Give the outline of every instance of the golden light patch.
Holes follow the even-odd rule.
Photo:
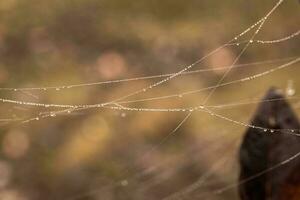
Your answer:
[[[90,161],[100,155],[102,150],[105,149],[105,145],[107,144],[107,141],[110,137],[110,130],[105,119],[100,116],[92,116],[92,117],[84,121],[77,130],[68,140],[69,140],[62,148],[59,152],[61,152],[57,158],[57,162],[60,170],[68,170],[74,166],[78,166],[83,165],[87,162]]]

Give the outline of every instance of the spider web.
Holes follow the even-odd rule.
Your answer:
[[[209,120],[214,120],[214,131],[224,126],[230,130],[230,126],[234,125],[232,132],[239,132],[244,127],[262,130],[267,134],[282,131],[295,136],[300,136],[300,130],[294,129],[271,129],[264,127],[254,126],[247,123],[249,116],[243,120],[237,119],[233,116],[228,116],[227,110],[238,109],[242,106],[254,106],[262,101],[254,95],[255,99],[251,98],[225,103],[208,104],[209,100],[214,97],[220,88],[231,87],[233,91],[242,84],[249,83],[251,88],[257,86],[260,79],[265,80],[272,75],[285,70],[292,69],[297,73],[296,66],[300,61],[300,57],[296,56],[238,64],[241,57],[245,55],[250,47],[258,47],[262,46],[268,48],[268,45],[277,45],[293,40],[297,42],[300,30],[272,40],[265,40],[257,39],[258,35],[276,12],[280,12],[280,7],[287,1],[279,0],[265,15],[256,22],[224,44],[216,48],[191,64],[183,67],[175,73],[171,73],[115,80],[45,87],[25,87],[21,88],[13,87],[0,88],[0,90],[14,94],[21,94],[31,98],[36,98],[35,92],[47,93],[53,92],[62,97],[69,90],[99,86],[112,87],[116,84],[129,84],[147,80],[155,81],[126,94],[101,103],[81,104],[62,104],[54,102],[47,103],[9,98],[0,98],[3,103],[32,110],[29,117],[1,118],[4,126],[14,123],[27,126],[37,121],[41,123],[48,119],[56,118],[60,116],[69,117],[85,115],[89,112],[108,110],[119,113],[126,121],[128,113],[137,113],[137,115],[160,114],[179,113],[183,114],[182,119],[156,143],[145,149],[134,158],[133,164],[119,172],[118,179],[105,186],[101,186],[68,198],[69,200],[91,197],[97,198],[103,192],[121,187],[122,195],[126,194],[127,187],[142,194],[149,188],[160,185],[164,178],[157,178],[158,180],[147,179],[147,177],[162,170],[166,171],[179,163],[185,163],[184,155],[174,155],[174,159],[167,160],[158,166],[137,168],[135,162],[147,163],[161,148],[180,132],[182,128],[188,124],[192,118],[200,118],[204,115],[210,115]],[[238,183],[231,184],[223,180],[226,186],[214,188],[221,183],[209,183],[224,166],[232,165],[235,161],[232,152],[239,143],[239,139],[236,135],[233,140],[220,149],[219,142],[226,138],[228,131],[211,137],[211,141],[203,141],[204,149],[199,150],[204,157],[206,150],[214,149],[209,145],[214,145],[217,150],[213,151],[220,154],[220,150],[230,147],[229,155],[221,156],[216,154],[214,160],[210,161],[205,172],[200,175],[191,183],[184,187],[178,187],[177,192],[171,192],[167,195],[156,194],[165,197],[161,199],[182,199],[189,198],[192,194],[196,198],[208,197],[213,198],[218,198],[223,196],[218,196],[237,186],[278,168],[298,158],[298,153],[272,167]],[[210,86],[161,95],[157,95],[150,93],[153,91],[168,88],[170,83],[183,81],[186,77],[205,74],[220,71],[221,75],[217,81]],[[197,69],[198,65],[220,51],[230,47],[239,49],[230,66],[213,66],[213,68]],[[182,107],[164,106],[159,106],[166,104],[160,101],[169,100],[183,102],[190,96],[200,94],[202,99],[201,104],[192,102],[188,104],[184,103]],[[228,79],[233,70],[247,70],[263,66],[270,66],[252,74],[247,74],[233,80]],[[294,108],[299,108],[299,97],[294,95],[295,91],[293,84],[290,80],[286,90],[288,100],[295,101]],[[140,106],[149,102],[154,102],[152,106]],[[180,170],[170,171],[170,175],[181,171]],[[205,123],[206,118],[199,121]],[[199,130],[206,131],[207,127]],[[269,100],[274,101],[281,99]],[[138,98],[140,96],[147,96]]]

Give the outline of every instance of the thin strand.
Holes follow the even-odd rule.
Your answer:
[[[299,152],[294,155],[283,161],[271,167],[256,174],[252,176],[242,180],[237,183],[235,183],[217,190],[214,191],[213,194],[221,194],[230,189],[235,188],[240,185],[244,184],[261,176],[267,173],[275,170],[285,165],[294,160],[300,156],[300,152]]]
[[[263,44],[272,44],[286,41],[291,39],[299,35],[300,34],[300,30],[299,30],[295,32],[290,35],[279,39],[273,40],[256,40],[255,42]]]

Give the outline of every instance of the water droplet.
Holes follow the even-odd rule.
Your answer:
[[[295,90],[293,89],[288,89],[287,92],[288,97],[289,96],[293,96],[295,94]]]
[[[127,116],[125,112],[123,112],[122,114],[121,112],[121,117],[125,118]]]
[[[274,130],[270,130],[271,133],[274,133]]]
[[[125,187],[126,186],[129,184],[127,180],[123,180],[119,183],[121,183],[121,185]]]
[[[253,43],[253,40],[250,40],[249,43]]]
[[[265,129],[264,128],[264,132],[267,132],[269,130]]]
[[[287,96],[291,96],[295,95],[296,91],[294,87],[293,81],[291,80],[289,80],[287,85],[286,92]]]

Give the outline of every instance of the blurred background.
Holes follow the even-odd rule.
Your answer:
[[[217,196],[213,191],[237,182],[238,172],[238,148],[246,128],[201,112],[194,112],[173,135],[165,139],[186,116],[187,112],[150,112],[118,110],[99,108],[66,112],[43,118],[48,113],[54,113],[62,108],[29,106],[0,102],[0,200],[73,200],[77,199],[96,200],[104,199],[111,200],[162,199],[168,197],[172,199],[238,199],[235,187]],[[92,82],[116,80],[172,73],[177,72],[233,38],[266,14],[275,4],[277,0],[263,1],[259,0],[243,1],[192,0],[188,1],[164,0],[143,0],[137,1],[119,0],[0,0],[0,88],[23,88],[40,87],[36,90],[0,90],[1,98],[40,103],[77,105],[102,103],[115,100],[163,79],[158,78],[119,82],[90,86],[66,88],[56,87]],[[226,46],[191,69],[204,71],[180,76],[157,87],[125,99],[122,106],[142,108],[186,108],[201,105],[211,90],[184,95],[179,94],[215,85],[243,48],[244,44]],[[251,81],[241,82],[218,88],[205,105],[224,105],[211,108],[217,113],[239,121],[248,123],[255,111],[257,104],[269,87],[276,86],[287,94],[295,111],[299,114],[300,102],[296,95],[300,88],[300,64],[297,64]],[[236,80],[272,69],[300,55],[299,36],[284,42],[273,44],[262,44],[252,43],[236,64],[247,64],[231,70],[224,82]],[[297,0],[289,0],[284,2],[268,20],[256,39],[271,40],[281,38],[299,30],[300,6]],[[153,100],[138,100],[169,95],[173,97]],[[249,39],[253,31],[240,40]],[[257,102],[241,105],[235,105],[241,102]],[[20,123],[28,119],[36,119],[25,123]]]

